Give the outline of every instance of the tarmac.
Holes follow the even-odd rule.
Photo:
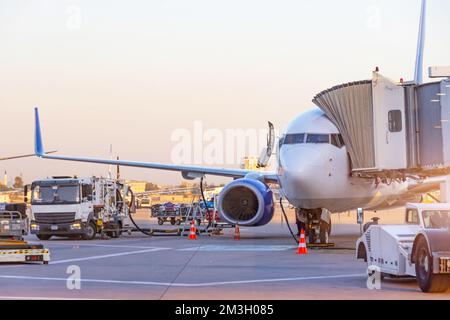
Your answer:
[[[225,230],[222,236],[201,236],[196,240],[190,240],[186,237],[167,236],[149,237],[139,233],[125,234],[119,239],[83,241],[54,238],[48,241],[39,241],[32,235],[25,237],[31,242],[40,242],[52,251],[50,265],[0,264],[0,299],[184,299],[228,300],[235,299],[277,300],[360,299],[450,299],[450,293],[440,294],[426,294],[421,292],[414,279],[386,279],[381,282],[381,289],[367,289],[366,263],[356,260],[354,247],[360,231],[358,224],[350,224],[350,214],[339,217],[334,216],[331,240],[337,244],[333,249],[309,249],[308,255],[296,255],[296,246],[284,222],[279,216],[267,226],[255,228],[240,228],[241,240],[233,240],[233,230]],[[156,225],[156,221],[148,220],[148,211],[142,211],[137,215],[141,226]],[[169,224],[164,228],[173,228]]]

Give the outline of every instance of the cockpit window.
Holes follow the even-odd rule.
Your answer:
[[[306,143],[312,143],[316,144],[323,143],[330,143],[330,135],[326,134],[308,134],[307,136]]]
[[[284,138],[283,144],[299,144],[304,143],[304,138],[305,134],[287,134]]]
[[[337,148],[341,148],[345,145],[341,134],[332,134],[331,137],[331,144],[337,147]]]
[[[310,144],[332,144],[338,148],[342,148],[344,146],[344,142],[340,134],[286,134],[280,138],[279,143],[279,147],[286,144],[290,145],[307,143]]]

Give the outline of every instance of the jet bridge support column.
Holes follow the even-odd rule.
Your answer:
[[[441,202],[445,202],[446,203],[450,202],[450,176],[446,176],[446,181],[440,185],[440,197]]]

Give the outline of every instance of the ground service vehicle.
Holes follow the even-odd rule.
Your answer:
[[[86,240],[93,239],[97,233],[114,238],[119,237],[122,230],[130,228],[129,213],[129,207],[124,199],[130,190],[127,186],[117,180],[93,177],[88,178],[66,177],[54,177],[49,179],[34,181],[31,186],[31,221],[30,225],[31,233],[36,235],[40,240],[47,240],[54,236],[58,236],[78,238],[80,237]]]
[[[175,225],[175,224],[179,225],[185,221],[186,215],[190,208],[184,204],[176,204],[169,202],[163,204],[153,205],[151,208],[151,216],[157,218],[159,225],[163,225],[165,222],[170,221],[171,225]]]
[[[421,290],[425,292],[444,292],[450,288],[450,218],[450,204],[446,203],[437,204],[407,204],[405,215],[405,225],[378,225],[376,221],[365,225],[363,235],[356,241],[357,259],[363,259],[369,264],[369,269],[374,268],[383,275],[389,275],[395,277],[411,276],[416,278]]]
[[[143,198],[137,201],[139,202],[138,207],[141,208],[151,208],[151,199],[149,198]]]
[[[25,203],[0,203],[0,240],[5,238],[8,239],[22,240],[23,236],[28,234],[29,225],[29,221],[26,212],[27,207]]]

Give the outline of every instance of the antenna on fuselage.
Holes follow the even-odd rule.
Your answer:
[[[420,19],[419,31],[417,49],[416,60],[415,73],[414,80],[416,84],[423,84],[423,55],[425,43],[426,20],[426,4],[427,0],[422,0]]]

